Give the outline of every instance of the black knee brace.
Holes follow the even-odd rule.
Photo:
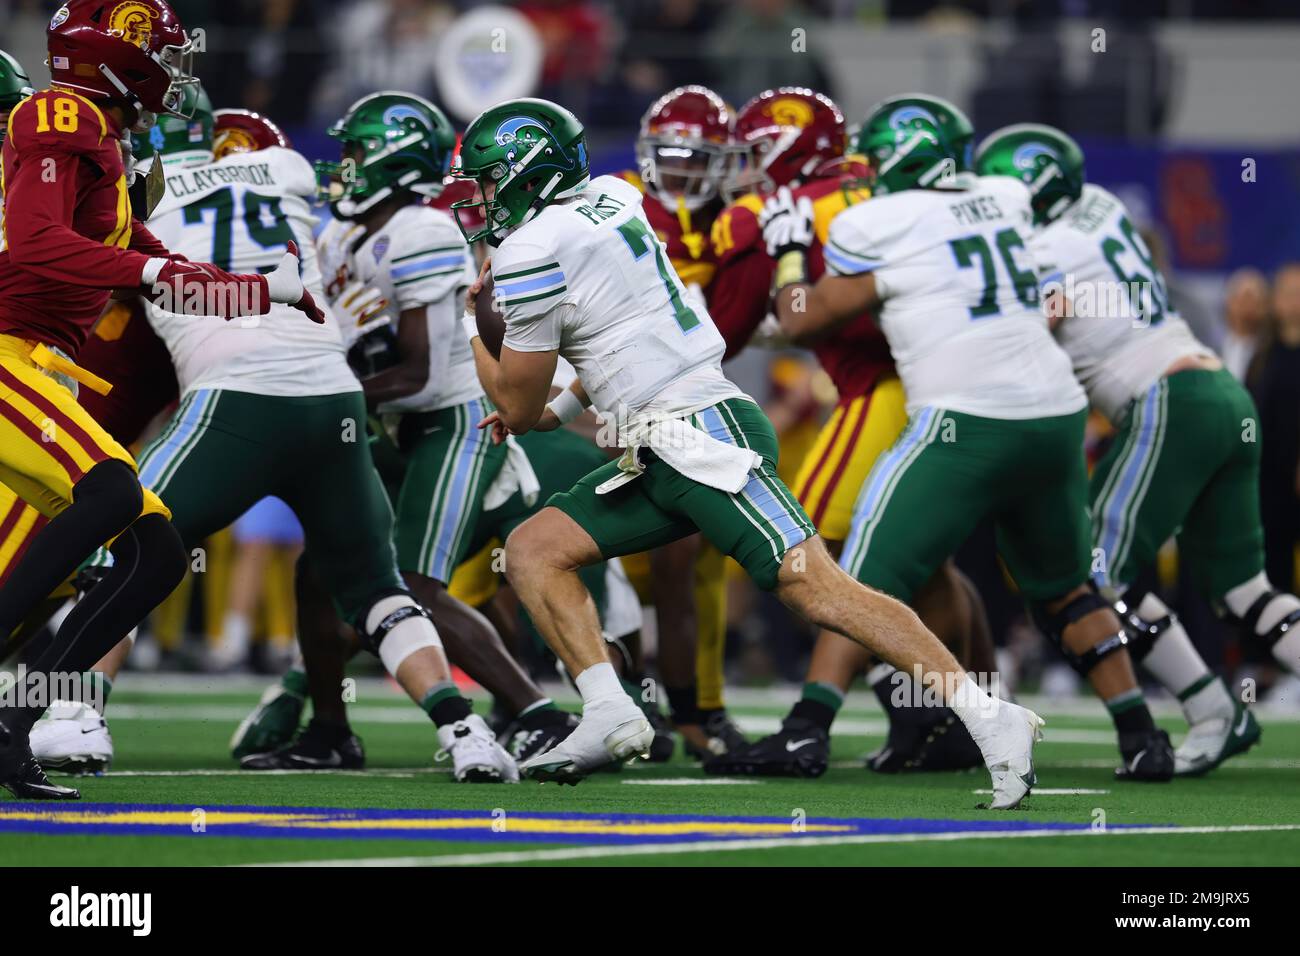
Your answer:
[[[374,595],[368,603],[365,611],[360,614],[355,622],[355,628],[361,640],[362,647],[378,656],[380,645],[389,632],[395,628],[402,622],[413,617],[422,617],[432,621],[430,613],[408,591],[401,589],[389,589]],[[403,597],[409,601],[390,612],[381,620],[372,632],[367,626],[366,621],[375,604],[387,597]]]
[[[1032,615],[1037,626],[1059,649],[1073,668],[1081,675],[1086,676],[1106,657],[1126,647],[1129,639],[1127,634],[1123,629],[1081,654],[1076,654],[1066,646],[1063,637],[1065,629],[1095,611],[1107,609],[1108,605],[1091,586],[1087,592],[1071,600],[1055,613],[1049,612],[1041,604],[1033,606]]]
[[[1270,590],[1257,598],[1239,621],[1243,626],[1249,639],[1262,640],[1270,649],[1293,628],[1300,626],[1300,609],[1294,610],[1272,626],[1267,633],[1260,634],[1257,629],[1259,621],[1264,612],[1275,599],[1285,596],[1285,592],[1270,588]]]
[[[1176,615],[1171,612],[1154,621],[1147,621],[1138,614],[1138,609],[1149,592],[1144,591],[1126,592],[1114,605],[1114,609],[1121,621],[1128,639],[1127,646],[1130,656],[1136,661],[1141,661],[1149,654],[1155,643],[1163,633],[1173,626],[1177,619]]]

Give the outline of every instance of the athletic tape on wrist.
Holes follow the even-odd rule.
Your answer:
[[[565,389],[550,402],[547,407],[554,413],[562,425],[572,421],[581,415],[585,410],[585,406],[573,391],[569,389]]]
[[[462,327],[469,341],[479,336],[477,324],[476,315],[466,310],[462,316],[461,321]]]
[[[806,255],[802,249],[793,249],[780,254],[777,261],[774,284],[774,289],[779,290],[785,286],[798,283],[803,283],[807,281]]]

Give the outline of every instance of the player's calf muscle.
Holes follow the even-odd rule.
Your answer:
[[[783,560],[776,593],[780,599],[813,623],[846,636],[900,669],[910,671],[919,666],[926,681],[962,673],[960,665],[910,608],[883,593],[871,590],[854,579],[833,562],[819,539],[814,537],[787,552]]]

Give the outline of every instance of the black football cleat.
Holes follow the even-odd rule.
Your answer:
[[[517,763],[548,750],[568,737],[580,722],[578,716],[564,711],[552,710],[543,712],[550,719],[533,721],[513,721],[498,737],[498,741],[514,759]]]
[[[657,705],[652,704],[642,708],[644,713],[654,732],[654,736],[646,759],[652,763],[664,763],[671,760],[675,747],[675,738],[671,727],[667,719],[659,709]]]
[[[268,753],[248,755],[240,760],[241,769],[258,771],[267,770],[362,770],[365,765],[365,754],[362,741],[346,727],[336,727],[313,720],[289,743]]]
[[[703,722],[697,725],[678,726],[677,730],[682,735],[683,749],[688,757],[702,761],[733,752],[748,746],[749,742],[724,708],[720,709],[701,711]]]
[[[1158,728],[1150,730],[1119,734],[1119,742],[1123,765],[1115,770],[1116,779],[1143,782],[1167,782],[1173,779],[1176,766],[1174,751],[1167,732]]]
[[[889,710],[890,724],[889,733],[884,745],[866,758],[866,769],[882,773],[955,771],[983,767],[983,756],[965,726],[949,708],[898,708]]]
[[[829,734],[819,726],[804,719],[787,717],[778,732],[735,750],[706,760],[702,767],[706,773],[717,775],[741,775],[816,778],[824,774],[828,766],[830,751]]]
[[[80,794],[78,790],[51,783],[35,758],[25,737],[18,738],[6,728],[0,725],[0,786],[6,789],[17,798],[27,800],[80,800]]]

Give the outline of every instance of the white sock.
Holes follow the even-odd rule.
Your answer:
[[[958,685],[947,704],[963,722],[977,743],[982,739],[984,728],[998,712],[999,700],[986,692],[967,674],[962,683]]]
[[[612,664],[603,661],[586,669],[575,678],[575,683],[582,697],[585,706],[599,702],[603,704],[620,697],[627,698]]]
[[[1137,609],[1138,615],[1149,624],[1169,615],[1172,623],[1162,632],[1140,664],[1155,677],[1166,690],[1178,697],[1198,682],[1209,676],[1209,670],[1199,655],[1181,623],[1161,600],[1153,594],[1147,594]]]
[[[1236,617],[1244,617],[1254,603],[1260,596],[1273,590],[1265,572],[1261,572],[1253,578],[1227,592],[1222,600]],[[1258,637],[1266,634],[1277,624],[1294,611],[1300,608],[1300,599],[1288,593],[1280,592],[1265,607],[1256,624],[1255,632]],[[1271,651],[1280,664],[1294,674],[1300,675],[1300,626],[1294,628],[1272,646]]]
[[[243,648],[249,644],[251,637],[251,622],[245,615],[233,611],[227,613],[224,619],[223,626],[222,643],[226,644],[233,648]]]

